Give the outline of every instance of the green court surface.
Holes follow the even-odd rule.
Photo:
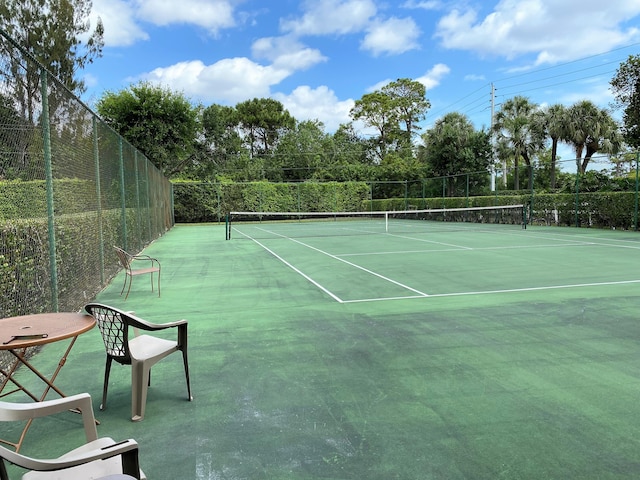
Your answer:
[[[147,278],[135,278],[129,299],[120,296],[122,273],[96,299],[156,322],[189,319],[189,350],[194,401],[187,402],[180,355],[169,356],[154,368],[144,422],[130,422],[130,373],[127,367],[113,366],[108,409],[99,411],[105,351],[96,329],[80,337],[57,381],[65,393],[89,392],[93,397],[101,435],[138,440],[141,464],[149,479],[454,479],[640,479],[640,234],[630,232],[567,228],[485,226],[474,230],[434,228],[363,235],[292,236],[296,231],[259,236],[250,228],[271,229],[268,225],[253,226],[225,241],[224,225],[178,225],[144,251],[162,262],[162,297],[151,292]],[[27,437],[23,453],[50,456],[83,437],[79,419],[71,413],[58,419],[37,421]],[[58,354],[52,344],[37,355],[36,363],[45,365]]]

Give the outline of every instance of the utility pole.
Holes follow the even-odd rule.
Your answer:
[[[495,84],[491,83],[491,134],[492,154],[491,177],[491,191],[493,192],[496,190],[495,185],[496,174],[495,163],[495,134],[493,129],[494,127],[495,103],[495,90],[494,85]]]

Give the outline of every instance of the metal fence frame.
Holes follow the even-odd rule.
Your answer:
[[[150,161],[111,128],[94,112],[4,32],[0,30],[0,189],[0,317],[51,311],[76,310],[95,296],[120,269],[113,245],[136,253],[174,226],[172,185]],[[20,96],[24,94],[24,85],[30,77],[33,86],[39,83],[39,90],[31,89],[28,113]]]

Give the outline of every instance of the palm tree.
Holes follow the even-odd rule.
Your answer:
[[[531,172],[531,160],[535,154],[543,148],[544,138],[540,113],[536,104],[530,102],[528,98],[521,96],[517,96],[503,103],[501,110],[495,116],[494,131],[497,135],[497,143],[510,148],[514,162],[514,189],[519,190],[519,159],[522,158]],[[531,189],[532,176],[528,175]]]
[[[563,140],[573,145],[576,156],[576,167],[578,173],[584,173],[593,155],[598,151],[615,154],[622,148],[623,140],[618,126],[606,109],[597,107],[594,103],[588,100],[583,100],[573,105],[567,109],[566,122],[566,129]],[[585,158],[581,157],[586,149]]]
[[[555,190],[556,182],[556,175],[557,151],[558,143],[562,138],[566,137],[567,123],[567,109],[561,104],[554,104],[545,109],[544,114],[544,127],[547,135],[552,141],[551,149],[550,182],[550,188]]]
[[[586,170],[589,162],[595,153],[600,152],[608,154],[617,154],[623,147],[624,143],[624,139],[619,126],[611,116],[607,110],[601,108],[599,115],[586,145],[586,150],[584,159],[582,163],[582,173]]]

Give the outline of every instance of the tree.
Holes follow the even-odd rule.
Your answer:
[[[426,97],[426,88],[422,83],[405,78],[401,78],[382,87],[382,93],[388,96],[390,100],[390,106],[394,110],[396,119],[405,126],[402,148],[410,151],[413,137],[419,129],[418,123],[426,117],[426,112],[431,107],[430,103]]]
[[[567,128],[564,139],[574,147],[577,169],[578,173],[585,173],[590,160],[596,152],[615,154],[622,148],[622,138],[617,125],[611,116],[605,109],[597,107],[594,103],[588,100],[583,100],[572,105],[567,111]],[[584,159],[581,157],[585,153]]]
[[[238,131],[239,123],[238,114],[234,107],[224,106],[214,104],[202,110],[202,121],[203,137],[200,142],[203,152],[203,160],[199,162],[200,178],[208,178],[218,171],[223,171],[232,159],[245,152],[242,139]]]
[[[412,156],[412,139],[418,128],[417,123],[424,118],[430,105],[429,101],[425,97],[425,88],[423,84],[404,78],[388,84],[380,90],[365,95],[357,101],[349,113],[353,119],[362,121],[366,126],[375,128],[378,133],[377,137],[371,139],[371,143],[375,148],[379,162],[383,160],[385,156],[395,146],[395,151],[400,151],[406,156]],[[400,124],[404,124],[405,130],[401,128]]]
[[[640,148],[640,55],[630,55],[628,59],[620,65],[610,83],[616,102],[616,106],[623,108],[623,134],[627,144],[637,149]]]
[[[378,161],[382,160],[386,154],[394,138],[394,134],[397,130],[398,120],[395,112],[392,108],[392,103],[389,96],[379,91],[366,94],[360,99],[355,101],[354,106],[349,113],[354,120],[361,120],[368,127],[372,127],[376,129],[378,133],[377,138],[372,139],[372,143],[376,146]]]
[[[432,128],[423,134],[423,143],[420,156],[426,163],[432,175],[448,178],[448,195],[454,195],[457,177],[463,174],[468,174],[482,172],[487,172],[491,162],[491,144],[488,132],[482,131],[476,131],[468,117],[460,113],[452,112],[437,120]],[[486,173],[481,174],[486,178]]]
[[[275,147],[281,134],[295,126],[295,120],[279,101],[268,98],[256,98],[239,103],[235,106],[238,116],[239,125],[248,140],[252,158],[255,154],[267,154]]]
[[[531,183],[532,164],[531,160],[534,155],[543,148],[544,138],[543,123],[540,118],[540,113],[536,104],[531,103],[527,97],[517,96],[506,101],[496,115],[494,125],[494,130],[497,135],[497,141],[511,150],[514,167],[514,189],[519,190],[519,159],[523,159],[529,170],[529,178]],[[529,188],[533,187],[530,182]]]
[[[9,97],[0,93],[0,130],[4,134],[0,134],[0,180],[19,178],[20,176],[25,174],[26,167],[29,163],[29,151],[33,129],[28,126],[25,119],[15,110],[12,99]]]
[[[281,177],[277,180],[292,181],[303,181],[312,178],[317,170],[327,163],[333,152],[332,137],[324,132],[324,126],[321,122],[308,120],[299,123],[292,129],[283,134],[271,157],[266,159],[268,161],[265,167],[270,172],[277,171]],[[267,178],[272,179],[272,175],[267,174]]]
[[[546,134],[551,140],[551,150],[549,171],[550,175],[550,189],[556,189],[556,174],[557,150],[559,141],[566,137],[567,125],[567,111],[563,104],[555,104],[546,108],[543,115],[544,127]]]
[[[192,106],[189,100],[179,93],[145,82],[141,82],[117,93],[106,91],[97,103],[97,110],[101,117],[135,147],[145,154],[166,177],[174,177],[186,169],[191,160],[200,126],[199,117],[199,109]]]
[[[4,0],[0,5],[0,29],[4,30],[18,45],[32,54],[47,70],[53,74],[70,90],[75,93],[81,93],[86,89],[83,81],[77,73],[102,54],[104,29],[100,18],[93,32],[88,19],[92,6],[92,0]],[[10,60],[10,73],[15,83],[14,94],[25,118],[33,123],[33,117],[40,94],[39,73],[34,63],[21,61],[16,55],[6,55]]]

